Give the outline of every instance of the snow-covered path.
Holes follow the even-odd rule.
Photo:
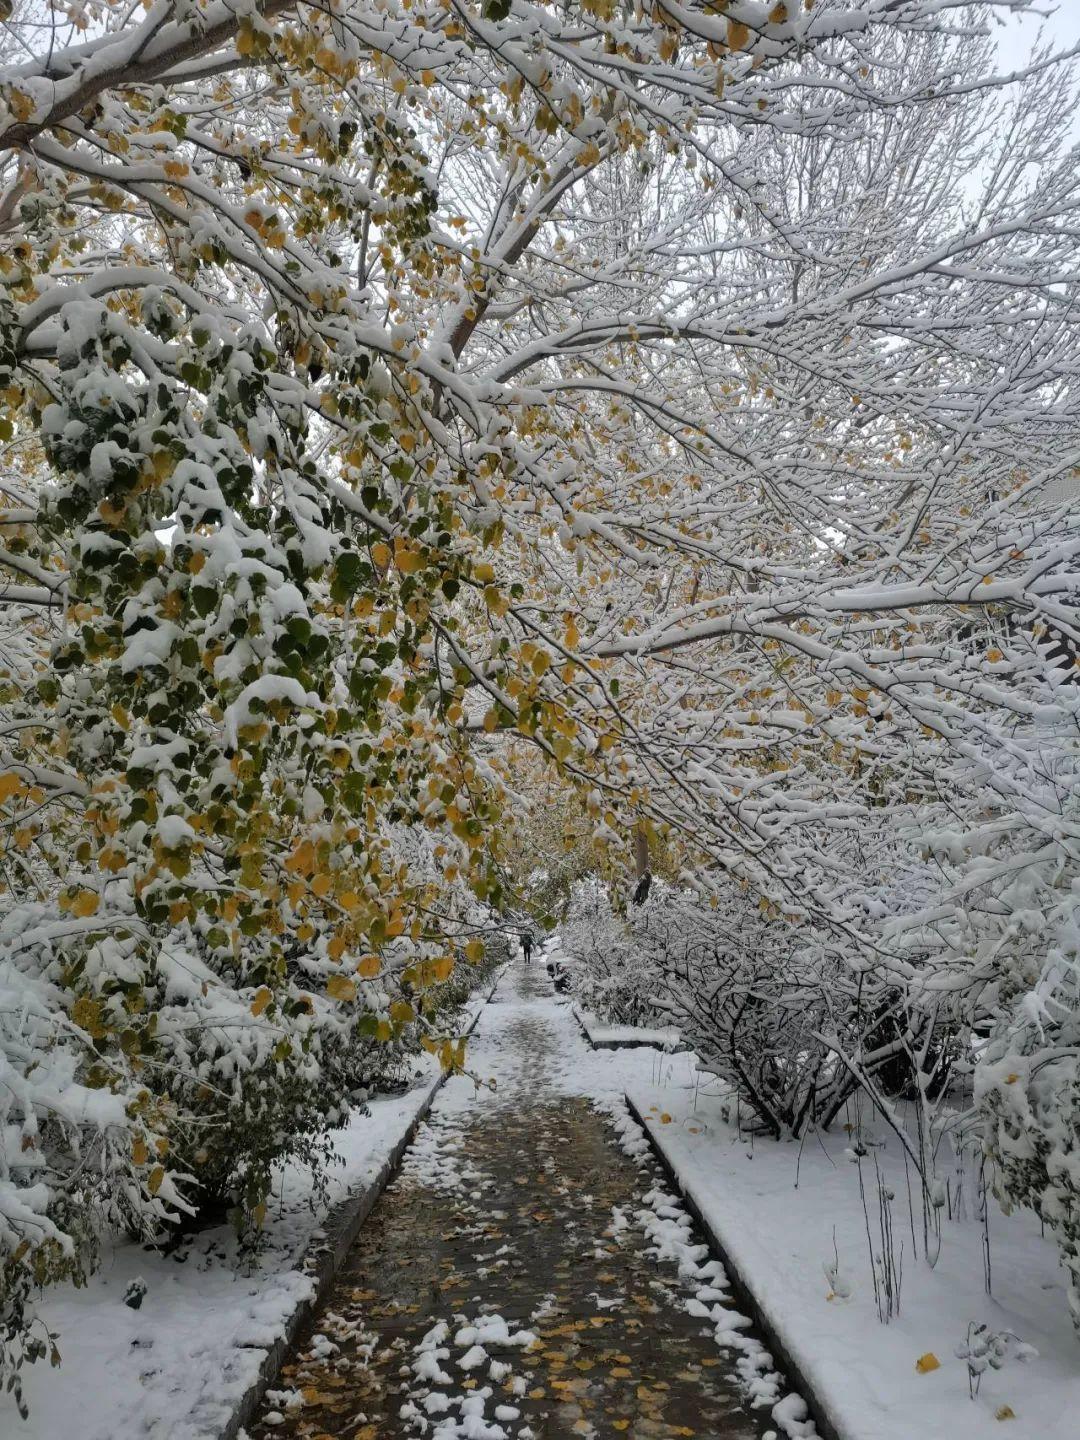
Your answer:
[[[621,1098],[628,1068],[658,1063],[642,1050],[623,1055],[588,1050],[567,1005],[553,994],[542,962],[508,972],[470,1042],[469,1065],[485,1088],[462,1076],[449,1081],[394,1181],[370,1217],[313,1330],[290,1361],[251,1433],[259,1440],[287,1436],[364,1440],[432,1435],[443,1440],[553,1440],[557,1437],[708,1437],[713,1440],[813,1434],[799,1398],[785,1395],[760,1342],[730,1304],[721,1268],[709,1256],[678,1201],[670,1194]]]

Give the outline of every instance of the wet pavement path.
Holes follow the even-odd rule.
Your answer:
[[[250,1433],[257,1440],[285,1436],[363,1440],[431,1435],[440,1440],[558,1440],[585,1436],[657,1440],[677,1436],[740,1440],[777,1434],[768,1416],[780,1392],[768,1356],[730,1305],[720,1267],[712,1260],[615,1098],[590,1095],[590,1058],[565,1007],[556,1004],[542,964],[510,972],[484,1014],[473,1065],[498,1083],[494,1093],[458,1078],[447,1084],[397,1176],[374,1209],[313,1326],[289,1361]],[[717,1331],[725,1331],[734,1348],[717,1345]],[[751,1411],[747,1389],[765,1404]],[[571,1094],[577,1069],[584,1094]]]

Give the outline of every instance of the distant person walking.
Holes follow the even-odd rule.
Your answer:
[[[523,932],[520,937],[524,960],[526,965],[530,964],[533,947],[533,938],[530,932]]]

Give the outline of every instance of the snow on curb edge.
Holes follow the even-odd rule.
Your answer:
[[[637,1027],[610,1027],[598,1026],[590,1028],[589,1020],[596,1017],[586,1018],[586,1014],[575,1002],[571,1007],[571,1011],[590,1047],[595,1050],[615,1051],[624,1049],[645,1048],[652,1048],[660,1050],[667,1054],[686,1053],[689,1047],[678,1039],[670,1050],[662,1043],[657,1042],[662,1033],[658,1030],[642,1029],[640,1035],[632,1038],[616,1039],[595,1039],[597,1033],[602,1034],[605,1028],[620,1028],[630,1031]]]
[[[313,1289],[285,1320],[282,1333],[267,1349],[256,1378],[236,1403],[230,1417],[217,1433],[216,1440],[234,1440],[254,1417],[267,1390],[274,1381],[302,1326],[314,1313],[330,1288],[365,1222],[399,1165],[419,1126],[428,1114],[448,1074],[442,1071],[423,1093],[417,1107],[402,1134],[372,1181],[357,1193],[344,1200],[327,1218],[323,1226],[326,1235],[300,1262],[298,1267],[313,1280]],[[464,1030],[470,1035],[509,967],[503,966]]]
[[[630,1115],[640,1124],[661,1167],[681,1196],[686,1206],[701,1226],[711,1247],[723,1266],[732,1289],[765,1337],[778,1365],[805,1401],[823,1440],[861,1440],[858,1436],[837,1422],[820,1390],[815,1385],[810,1368],[800,1363],[788,1337],[782,1320],[755,1291],[753,1284],[729,1246],[725,1244],[708,1215],[707,1209],[698,1202],[693,1185],[680,1174],[665,1150],[662,1139],[656,1131],[654,1118],[646,1115],[630,1093],[625,1093],[625,1101]]]

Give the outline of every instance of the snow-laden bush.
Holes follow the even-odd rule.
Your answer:
[[[461,1004],[505,954],[497,936],[474,961],[429,960],[405,937],[390,943],[368,979],[348,980],[349,992],[311,983],[318,956],[293,956],[275,993],[250,979],[251,958],[242,951],[230,966],[188,925],[150,947],[133,911],[126,925],[115,923],[122,899],[113,893],[113,923],[104,931],[94,919],[44,904],[17,906],[0,919],[0,1364],[7,1375],[50,1352],[52,1339],[34,1314],[33,1292],[56,1279],[82,1280],[93,1267],[101,1234],[120,1229],[147,1239],[164,1237],[173,1225],[219,1219],[225,1210],[255,1240],[274,1173],[289,1160],[323,1171],[330,1131],[354,1106],[404,1080],[423,1044],[441,1050],[453,1034]],[[458,904],[458,922],[490,928],[491,914],[475,902]]]
[[[1000,989],[1000,1018],[975,1070],[975,1096],[983,1122],[984,1145],[992,1161],[992,1185],[1006,1210],[1019,1203],[1033,1209],[1058,1245],[1069,1277],[1069,1304],[1075,1323],[1080,1330],[1080,875],[1038,876],[1039,867],[1033,867],[1005,890],[1004,901],[1019,910],[1017,888],[1025,890],[1021,921],[1012,936]],[[1045,920],[1051,934],[1039,935]]]
[[[166,1117],[164,1106],[144,1085],[135,1056],[120,1047],[110,1052],[99,1046],[98,1026],[86,1006],[68,1006],[62,987],[40,964],[40,944],[48,939],[41,912],[22,908],[8,912],[0,926],[0,1370],[9,1377],[21,1406],[17,1374],[22,1363],[39,1359],[51,1350],[53,1338],[35,1314],[33,1291],[62,1277],[82,1281],[93,1262],[99,1226],[110,1224],[149,1233],[185,1205],[162,1161]],[[64,926],[53,925],[51,942],[62,942]]]
[[[728,1080],[758,1126],[778,1137],[797,1135],[812,1124],[828,1124],[859,1082],[836,1058],[834,1041],[858,1028],[857,1007],[843,977],[786,925],[764,920],[752,899],[731,886],[726,907],[714,910],[694,896],[655,879],[644,902],[617,916],[605,889],[595,880],[581,883],[573,892],[562,941],[576,958],[575,995],[602,1018],[621,1024],[672,1024],[697,1054],[703,1068]]]
[[[875,1015],[824,948],[782,921],[765,919],[753,898],[734,885],[726,888],[715,909],[690,896],[662,886],[652,903],[657,1007],[697,1054],[702,1068],[729,1082],[754,1127],[780,1138],[796,1137],[814,1126],[827,1126],[859,1084],[858,1077],[838,1059],[838,1049],[849,1046],[858,1051]]]
[[[1008,747],[987,743],[954,764],[953,786],[975,785],[992,773],[995,787],[961,827],[953,807],[922,808],[907,839],[918,846],[937,875],[936,891],[911,912],[883,926],[884,939],[905,959],[913,948],[929,958],[912,993],[924,1006],[943,1000],[972,1035],[975,1116],[980,1130],[988,1180],[1003,1208],[1030,1207],[1058,1246],[1069,1277],[1069,1304],[1080,1330],[1080,842],[1080,737],[1080,694],[1076,685],[1045,686],[1046,703],[1034,719],[1009,728]]]
[[[586,1009],[615,1025],[646,1026],[656,1023],[655,995],[657,974],[654,949],[649,943],[648,917],[639,911],[623,919],[615,911],[605,887],[593,876],[574,884],[561,933],[562,947],[575,958],[574,997]],[[663,932],[654,925],[653,940],[660,941]]]
[[[698,1056],[702,1067],[729,1082],[753,1125],[779,1138],[798,1136],[814,1126],[827,1126],[856,1089],[866,1088],[875,1100],[919,1092],[919,1072],[937,1090],[944,1083],[954,1041],[941,1007],[914,1008],[907,990],[891,979],[855,974],[810,929],[765,916],[755,896],[732,882],[717,890],[716,904],[655,878],[644,902],[617,913],[604,886],[594,877],[575,886],[562,932],[563,944],[575,956],[574,994],[599,1016],[616,1024],[673,1025]]]

